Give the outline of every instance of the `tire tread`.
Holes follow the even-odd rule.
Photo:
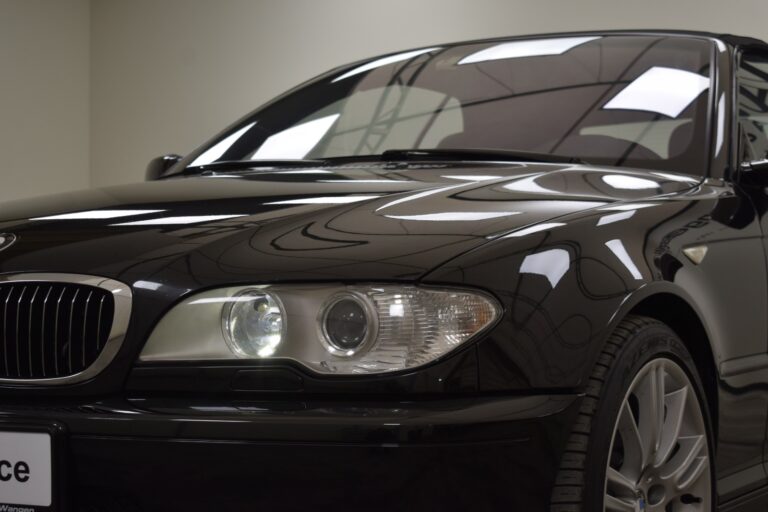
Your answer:
[[[586,476],[587,460],[586,454],[589,446],[592,422],[603,395],[606,376],[616,360],[616,356],[625,343],[639,331],[654,326],[666,327],[663,323],[648,317],[628,315],[613,331],[598,357],[585,388],[585,395],[571,430],[559,467],[552,493],[549,512],[589,512],[583,509],[584,488]]]

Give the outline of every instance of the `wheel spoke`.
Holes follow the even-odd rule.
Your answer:
[[[605,495],[605,512],[636,512],[636,508],[634,502],[626,501],[625,500],[608,495]]]
[[[669,481],[677,490],[682,490],[693,484],[703,472],[706,468],[708,464],[707,456],[702,453],[706,447],[706,443],[704,435],[697,436],[679,437],[679,449],[670,461],[662,466],[660,470],[660,476],[662,480]]]
[[[670,393],[665,396],[666,414],[666,418],[663,425],[659,449],[654,465],[658,466],[664,464],[667,460],[677,444],[684,416],[688,393],[688,387],[684,387],[679,390]]]
[[[610,467],[607,470],[608,489],[614,490],[613,495],[632,497],[635,497],[635,486],[636,482],[632,480],[617,470]]]
[[[653,463],[658,451],[664,420],[665,391],[664,378],[664,369],[662,363],[655,363],[648,373],[636,395],[639,401],[640,408],[639,429],[643,446],[643,467]]]
[[[633,413],[629,403],[625,402],[620,413],[618,427],[618,431],[622,438],[624,451],[624,460],[621,469],[628,477],[637,481],[642,473],[643,465],[643,446],[641,436]]]

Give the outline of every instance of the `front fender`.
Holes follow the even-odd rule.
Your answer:
[[[724,188],[704,187],[688,195],[635,204],[613,205],[576,214],[507,234],[442,266],[425,277],[424,283],[456,283],[488,289],[502,301],[505,313],[502,322],[478,344],[480,388],[485,391],[527,389],[572,389],[584,385],[606,340],[619,321],[644,299],[661,292],[676,295],[689,304],[704,321],[717,361],[765,351],[765,326],[744,308],[738,308],[732,294],[737,292],[765,308],[765,267],[759,224],[748,216],[752,206]],[[698,265],[684,255],[683,250],[694,244],[708,245],[708,256]],[[737,348],[728,346],[728,336],[743,335],[748,340]],[[739,254],[739,265],[734,265],[733,254]],[[742,272],[741,264],[752,272]]]

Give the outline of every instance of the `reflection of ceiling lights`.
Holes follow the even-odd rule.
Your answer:
[[[257,160],[302,159],[312,150],[328,131],[338,118],[340,114],[333,114],[294,126],[270,136],[259,148],[251,158]]]
[[[498,179],[502,179],[502,176],[488,175],[444,175],[443,178],[448,179],[467,181],[473,182],[478,181],[486,181]]]
[[[725,93],[722,93],[720,98],[718,102],[717,112],[718,112],[717,126],[716,143],[715,155],[718,156],[722,147],[724,139],[725,129]]]
[[[333,172],[326,170],[278,170],[279,174],[333,174]]]
[[[660,67],[652,67],[629,84],[608,102],[602,109],[616,109],[645,111],[662,114],[675,119],[704,91],[709,87],[709,79],[696,73],[679,69]]]
[[[403,182],[406,180],[390,179],[332,179],[334,180],[328,179],[330,180],[318,180],[319,183],[351,184],[367,183],[374,184],[380,183],[393,184]]]
[[[369,62],[351,70],[334,79],[332,82],[337,82],[352,76],[360,74],[371,70],[377,68],[402,61],[411,59],[420,55],[440,49],[439,47],[434,47],[425,49],[411,51],[385,57]]]
[[[697,179],[690,176],[686,176],[668,173],[660,172],[652,172],[651,174],[657,177],[663,178],[664,180],[671,181],[687,183],[692,184],[698,183],[702,179]]]
[[[568,251],[564,249],[552,249],[526,256],[521,265],[520,273],[524,273],[541,275],[547,278],[553,288],[557,285],[568,270],[570,266],[570,257]]]
[[[537,179],[541,177],[541,175],[537,175],[516,180],[504,185],[503,188],[507,190],[520,192],[524,192],[538,194],[544,193],[544,194],[556,192],[552,190],[542,186],[537,183]]]
[[[381,196],[379,195],[358,195],[356,196],[348,196],[308,197],[304,198],[279,201],[264,203],[268,205],[299,205],[322,204],[345,204],[374,199]]]
[[[423,198],[435,194],[447,192],[447,191],[465,186],[462,182],[461,184],[438,188],[424,191],[396,199],[383,205],[376,210],[377,212],[381,210],[395,206],[399,204]]]
[[[656,189],[660,186],[658,182],[652,180],[630,176],[620,175],[606,175],[601,178],[608,185],[616,189],[631,190],[639,190]]]
[[[601,226],[625,220],[631,218],[638,211],[633,209],[628,211],[605,215],[601,217],[598,221],[597,226]]]
[[[216,161],[236,142],[257,123],[254,122],[233,133],[220,141],[197,157],[190,165],[192,167],[206,165]]]
[[[511,216],[520,214],[521,212],[510,211],[512,212],[443,212],[427,214],[409,215],[387,215],[384,217],[401,220],[422,221],[470,221],[487,220]]]
[[[115,224],[112,226],[138,226],[161,225],[180,225],[200,223],[221,220],[237,218],[247,216],[243,214],[241,215],[210,215],[188,216],[164,217],[139,221],[130,222]]]
[[[651,207],[658,206],[658,203],[630,203],[628,204],[623,204],[607,206],[598,209],[600,210],[605,211],[621,211],[634,210]]]
[[[469,55],[458,62],[459,65],[476,63],[488,61],[537,56],[560,55],[576,47],[599,38],[600,37],[570,37],[566,38],[553,38],[507,42],[493,46]]]
[[[504,236],[503,238],[521,237],[535,233],[540,232],[546,231],[558,227],[566,225],[563,223],[552,222],[554,223],[544,223],[532,226],[515,231]]]
[[[623,243],[619,239],[615,239],[604,243],[622,263],[627,269],[635,280],[642,280],[642,275],[637,267],[629,255]]]
[[[92,210],[49,216],[45,217],[31,218],[30,220],[36,221],[47,220],[91,220],[108,219],[149,214],[162,212],[166,210]]]

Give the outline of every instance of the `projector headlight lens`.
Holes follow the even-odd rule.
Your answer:
[[[283,339],[283,319],[285,315],[278,299],[270,293],[257,289],[247,289],[238,293],[224,306],[222,314],[223,330],[225,339],[232,352],[239,357],[268,357],[274,354]]]
[[[360,351],[371,337],[375,335],[376,323],[375,313],[364,297],[352,294],[342,294],[331,299],[324,308],[321,316],[322,340],[327,343],[327,348],[330,353],[342,357],[349,357]]]

